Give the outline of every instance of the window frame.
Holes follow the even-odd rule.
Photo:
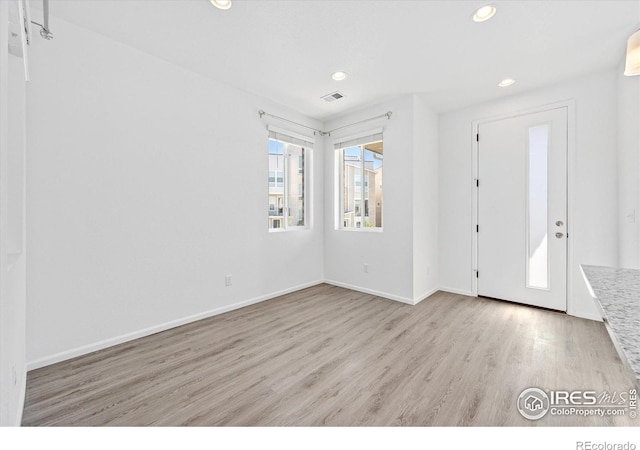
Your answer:
[[[379,138],[368,141],[363,140],[361,143],[342,146],[338,148],[338,143],[335,144],[335,154],[337,165],[336,175],[338,179],[334,184],[336,188],[336,193],[335,197],[337,202],[336,214],[337,213],[335,229],[350,232],[370,232],[379,233],[383,232],[384,226],[384,218],[381,227],[369,227],[363,226],[365,219],[365,202],[369,202],[365,196],[369,192],[368,177],[364,175],[366,170],[365,163],[365,146],[377,142],[382,142],[384,148],[384,139],[381,132],[368,132],[367,135],[375,136],[379,133]],[[345,212],[344,177],[345,162],[344,157],[345,149],[360,147],[360,157],[362,162],[359,173],[355,174],[360,178],[360,198],[354,192],[354,213],[356,209],[355,205],[356,197],[360,202],[360,214],[357,216],[354,215],[353,224],[346,226],[344,216]],[[355,175],[354,177],[354,189],[356,184]],[[350,139],[342,139],[343,143]],[[365,191],[365,184],[367,188]]]
[[[283,168],[281,172],[276,172],[283,175],[282,186],[278,186],[278,179],[276,174],[275,188],[281,188],[283,192],[282,196],[283,212],[282,216],[274,220],[279,220],[279,228],[271,228],[271,220],[267,225],[268,232],[273,233],[308,230],[312,229],[311,197],[312,175],[313,142],[312,138],[281,130],[269,126],[268,143],[269,147],[273,141],[283,144]],[[290,194],[302,199],[302,213],[304,225],[289,225],[289,198]],[[302,175],[303,183],[298,183],[295,179],[290,181],[290,170]],[[302,149],[303,153],[299,155],[287,152],[289,144]],[[300,211],[295,215],[294,220],[299,219]],[[268,157],[274,154],[267,152]],[[269,191],[268,198],[272,195]],[[268,174],[272,171],[268,168]],[[300,192],[300,186],[302,190],[302,196]],[[276,211],[278,208],[276,199]],[[290,188],[294,191],[289,192]]]

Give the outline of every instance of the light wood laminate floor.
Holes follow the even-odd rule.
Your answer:
[[[22,425],[144,426],[282,425],[379,426],[395,425],[446,426],[489,425],[638,425],[638,419],[611,417],[546,416],[537,422],[521,418],[516,408],[517,397],[524,388],[605,390],[619,392],[632,388],[633,380],[621,363],[602,323],[580,319],[559,313],[493,300],[438,292],[415,307],[324,284],[30,372]]]

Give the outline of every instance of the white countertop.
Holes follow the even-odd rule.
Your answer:
[[[628,365],[640,383],[640,270],[605,267],[598,266],[582,265],[581,267],[586,280],[592,294],[596,300],[608,330],[621,357]]]

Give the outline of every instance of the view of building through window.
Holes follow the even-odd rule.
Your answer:
[[[383,141],[378,141],[372,143],[348,147],[341,149],[342,169],[342,180],[341,187],[342,191],[341,206],[343,228],[382,228],[382,219],[383,199],[382,195],[383,159]]]
[[[269,229],[275,229],[305,226],[305,152],[308,151],[304,147],[276,139],[269,138],[269,161],[268,184],[269,188],[268,201],[269,206],[268,215]]]

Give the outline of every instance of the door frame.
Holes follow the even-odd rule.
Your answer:
[[[573,230],[574,206],[574,188],[576,157],[576,133],[575,110],[575,100],[571,99],[502,114],[496,115],[474,120],[471,129],[471,137],[472,147],[471,151],[472,167],[472,176],[470,182],[472,205],[472,222],[469,227],[471,234],[472,249],[471,276],[472,295],[478,298],[478,280],[477,276],[478,264],[478,235],[476,228],[478,221],[479,188],[477,182],[479,175],[479,143],[476,137],[482,124],[561,108],[567,108],[567,235],[566,298],[566,312],[571,314],[572,308],[571,300],[573,292],[573,277],[571,269],[574,264],[574,248],[572,236],[575,236]]]

